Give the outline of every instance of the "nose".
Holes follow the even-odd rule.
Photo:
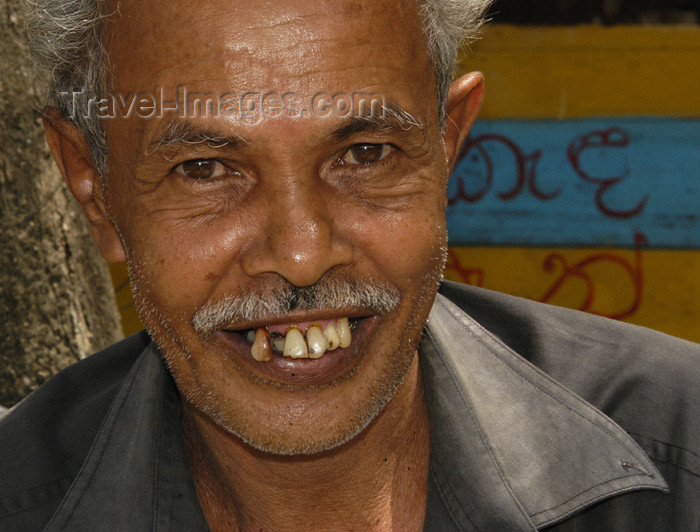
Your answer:
[[[309,286],[315,283],[330,270],[350,264],[353,259],[353,250],[347,234],[342,234],[338,221],[341,214],[331,199],[331,195],[322,182],[296,179],[288,179],[259,197],[262,214],[260,227],[242,259],[243,270],[248,276],[279,275],[296,287]]]

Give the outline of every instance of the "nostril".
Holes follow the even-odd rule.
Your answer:
[[[250,277],[259,277],[268,274],[276,274],[295,286],[302,287],[313,285],[331,269],[351,264],[354,258],[353,247],[347,234],[336,227],[336,219],[326,212],[318,212],[311,208],[303,208],[298,205],[293,207],[278,204],[273,201],[274,205],[266,207],[270,214],[265,214],[258,226],[259,232],[250,235],[250,240],[240,257],[243,272]]]

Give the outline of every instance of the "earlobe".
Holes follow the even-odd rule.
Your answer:
[[[484,94],[484,77],[480,72],[473,72],[463,76],[451,84],[446,107],[446,127],[444,137],[445,148],[448,166],[450,173],[454,166],[461,147],[465,141],[472,126],[482,106]]]
[[[54,159],[66,183],[85,213],[90,223],[93,236],[103,257],[109,262],[125,262],[126,256],[123,245],[117,231],[109,217],[102,193],[99,173],[92,161],[89,148],[82,134],[74,124],[63,117],[57,111],[48,113],[43,119],[43,123],[46,139]]]

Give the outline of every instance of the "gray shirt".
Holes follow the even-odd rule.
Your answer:
[[[651,331],[473,288],[445,283],[430,315],[420,351],[430,422],[431,449],[426,531],[581,530],[700,530],[700,346]],[[143,530],[208,531],[197,499],[181,435],[177,391],[156,346],[142,333],[74,366],[26,400],[0,421],[0,530],[138,531]]]

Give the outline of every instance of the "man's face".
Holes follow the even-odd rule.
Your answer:
[[[283,454],[329,450],[357,434],[390,399],[415,360],[417,342],[434,297],[443,264],[446,160],[438,129],[434,83],[414,0],[365,2],[289,0],[261,2],[233,2],[225,0],[197,3],[157,0],[150,2],[125,1],[107,27],[106,48],[111,59],[112,94],[153,93],[157,86],[171,102],[179,91],[228,95],[233,113],[213,116],[194,111],[184,118],[172,113],[146,120],[137,116],[105,121],[110,152],[106,189],[111,212],[127,249],[137,301],[143,320],[162,349],[186,403],[257,448]],[[248,334],[282,333],[295,324],[304,332],[310,324],[326,325],[346,316],[355,327],[349,347],[326,352],[321,358],[290,358],[274,351],[267,362],[253,359]],[[376,93],[395,111],[380,119],[319,105],[318,94]],[[247,301],[227,313],[226,301]],[[263,93],[279,93],[279,99],[260,100]],[[240,116],[241,98],[248,114]]]

